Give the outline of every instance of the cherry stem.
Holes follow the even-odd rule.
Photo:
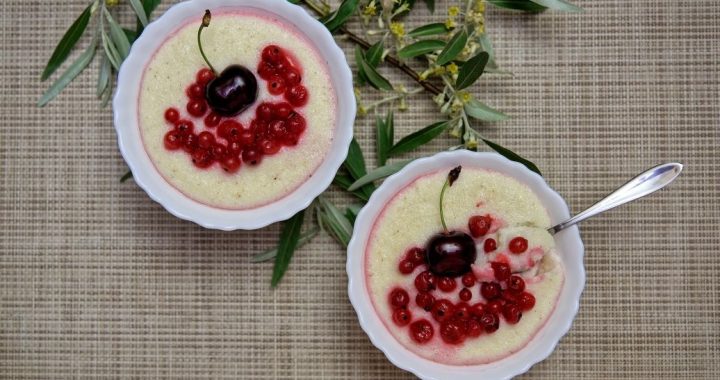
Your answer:
[[[449,233],[446,223],[444,215],[444,210],[443,205],[444,195],[447,188],[452,186],[452,185],[458,178],[461,170],[461,166],[457,166],[450,171],[447,176],[441,191],[439,203],[439,207],[441,223],[446,234]]]
[[[201,41],[201,34],[203,29],[209,26],[211,19],[211,15],[210,11],[206,9],[203,17],[202,22],[198,30],[197,37],[197,41],[201,55],[204,60],[212,72],[217,76],[218,74],[205,55]]]

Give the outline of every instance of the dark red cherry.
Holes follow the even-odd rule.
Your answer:
[[[223,116],[233,116],[239,114],[250,106],[257,99],[257,82],[255,77],[249,69],[239,65],[230,65],[216,78],[212,79],[208,84],[206,88],[206,99],[211,109],[216,113]]]
[[[437,234],[431,238],[427,245],[427,256],[430,268],[433,273],[443,276],[454,277],[460,276],[471,271],[471,265],[476,261],[476,250],[474,241],[470,235],[457,231],[449,231],[451,232]]]

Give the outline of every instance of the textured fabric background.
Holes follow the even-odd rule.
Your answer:
[[[276,244],[278,226],[252,232],[217,233],[174,218],[132,182],[117,182],[126,169],[117,147],[110,108],[102,109],[94,96],[97,62],[45,109],[34,105],[48,84],[37,80],[57,41],[88,1],[59,2],[4,0],[0,3],[1,73],[0,124],[0,378],[120,377],[125,378],[173,377],[199,378],[396,379],[412,377],[390,364],[361,331],[346,295],[345,254],[339,245],[324,235],[299,251],[279,289],[268,288],[272,263],[251,264],[249,257]],[[586,13],[525,15],[488,7],[488,30],[495,43],[499,63],[514,73],[514,77],[485,76],[473,89],[481,99],[513,116],[508,122],[481,127],[486,135],[537,162],[551,185],[564,195],[574,213],[581,210],[641,170],[664,161],[681,161],[687,167],[678,181],[662,192],[584,223],[581,229],[586,248],[587,283],[573,328],[548,359],[532,368],[525,378],[720,378],[720,159],[717,151],[720,140],[720,4],[714,0],[577,0]],[[397,134],[404,135],[439,118],[427,95],[417,95],[409,111],[397,116]],[[369,163],[374,163],[371,118],[359,118],[355,133],[365,148]],[[447,137],[411,156],[434,153],[452,144]],[[398,71],[386,69],[391,80],[411,86]],[[411,23],[429,22],[430,14],[416,12]],[[132,25],[129,7],[123,3],[121,20]],[[349,199],[332,188],[332,198],[340,203]],[[448,3],[441,0],[437,19],[441,21]],[[155,17],[172,4],[165,0]],[[347,53],[353,47],[342,41]]]

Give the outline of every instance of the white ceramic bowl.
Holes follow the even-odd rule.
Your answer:
[[[558,252],[566,269],[566,277],[556,307],[546,324],[526,346],[514,354],[492,363],[478,365],[460,366],[440,364],[421,357],[408,350],[392,336],[377,315],[367,290],[364,266],[364,257],[368,238],[375,220],[393,196],[418,177],[444,169],[450,169],[458,165],[493,170],[509,176],[525,184],[536,193],[547,210],[552,222],[559,222],[569,217],[568,207],[560,195],[550,188],[540,176],[520,164],[493,153],[480,153],[461,150],[441,153],[434,156],[413,161],[400,171],[387,179],[373,194],[356,219],[353,235],[348,247],[347,271],[349,278],[349,297],[356,311],[360,324],[374,345],[382,351],[393,364],[424,379],[474,380],[479,379],[506,379],[525,372],[534,364],[548,357],[561,338],[567,333],[578,310],[580,297],[585,281],[583,261],[584,248],[576,225],[555,235]]]
[[[285,220],[306,207],[331,184],[333,177],[345,158],[352,138],[352,131],[356,110],[352,81],[352,74],[342,50],[338,47],[329,31],[303,9],[284,0],[194,0],[177,4],[148,26],[135,43],[119,71],[117,90],[113,101],[114,119],[120,150],[132,172],[136,183],[152,198],[177,217],[192,221],[204,227],[223,230],[256,229],[278,221]],[[270,204],[247,210],[231,210],[215,208],[190,199],[165,181],[155,168],[144,148],[141,138],[138,122],[137,101],[144,69],[154,53],[173,31],[191,18],[199,18],[205,9],[216,10],[222,8],[228,9],[247,8],[256,8],[276,15],[303,32],[326,61],[337,99],[337,123],[330,149],[325,159],[313,176],[291,193]]]

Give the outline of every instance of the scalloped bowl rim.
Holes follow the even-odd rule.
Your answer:
[[[584,248],[577,225],[555,235],[556,244],[565,268],[566,277],[556,307],[546,323],[522,349],[500,360],[485,364],[462,366],[456,366],[437,363],[421,357],[408,350],[392,336],[378,316],[368,294],[364,272],[364,257],[369,234],[384,205],[405,186],[422,175],[459,165],[493,170],[514,178],[525,184],[536,193],[547,210],[553,223],[560,222],[570,216],[568,207],[562,197],[548,185],[542,177],[516,162],[511,161],[495,153],[480,153],[463,150],[439,153],[433,156],[415,160],[393,175],[387,178],[373,194],[366,205],[357,216],[354,230],[347,252],[348,294],[361,326],[375,346],[395,365],[424,379],[438,380],[442,379],[467,380],[476,379],[480,376],[485,379],[506,379],[527,372],[531,366],[545,359],[551,354],[561,338],[568,332],[578,311],[580,298],[585,282],[585,274],[583,262]]]
[[[194,222],[206,228],[223,230],[258,229],[278,221],[286,220],[299,211],[308,207],[314,198],[323,192],[331,184],[335,174],[345,159],[352,139],[356,106],[352,82],[352,74],[344,54],[328,30],[302,8],[283,0],[191,0],[174,5],[161,16],[147,26],[142,34],[133,44],[129,54],[119,70],[117,90],[113,100],[114,120],[120,151],[133,174],[135,182],[155,201],[176,217]],[[205,9],[216,9],[220,8],[253,8],[275,15],[296,27],[315,47],[318,53],[326,62],[337,98],[337,123],[330,148],[324,160],[309,179],[281,198],[265,205],[249,209],[239,210],[216,208],[191,199],[172,186],[160,175],[146,152],[140,136],[137,113],[137,96],[145,66],[159,46],[180,26],[185,24],[188,19],[201,16]]]

